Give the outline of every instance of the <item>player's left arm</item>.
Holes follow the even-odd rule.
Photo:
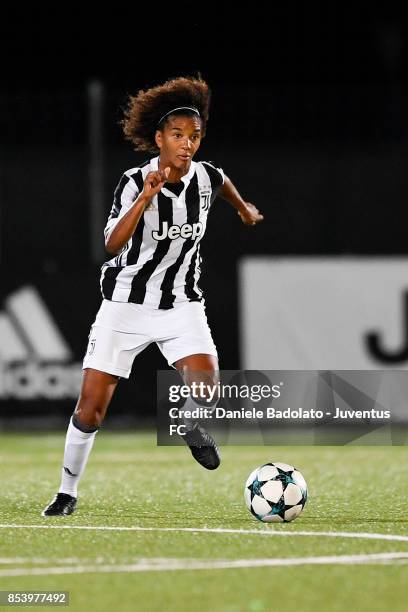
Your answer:
[[[250,226],[255,225],[265,219],[253,203],[245,202],[230,179],[225,174],[225,178],[224,182],[219,189],[218,194],[220,197],[228,202],[235,208],[243,223]]]

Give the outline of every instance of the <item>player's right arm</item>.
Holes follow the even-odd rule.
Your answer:
[[[162,188],[170,172],[170,168],[165,168],[165,170],[161,170],[149,172],[145,178],[143,190],[129,209],[119,220],[116,224],[113,230],[109,234],[105,242],[105,247],[109,254],[116,254],[120,252],[132,236],[145,209],[152,199]]]

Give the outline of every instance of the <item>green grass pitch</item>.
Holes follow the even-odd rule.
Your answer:
[[[156,447],[154,433],[115,434],[102,430],[97,437],[81,486],[77,512],[70,517],[50,519],[41,518],[42,509],[58,488],[64,435],[0,435],[0,481],[2,486],[0,513],[0,590],[62,590],[70,592],[70,610],[187,612],[198,610],[233,612],[349,610],[407,610],[408,558],[408,476],[406,447],[223,447],[221,468],[211,473],[194,462],[187,447]],[[256,521],[245,508],[242,489],[249,473],[257,466],[273,460],[294,464],[306,477],[310,496],[303,514],[291,524],[267,525]],[[117,526],[149,529],[118,530]],[[343,531],[361,536],[345,537]],[[360,534],[381,534],[371,538]]]

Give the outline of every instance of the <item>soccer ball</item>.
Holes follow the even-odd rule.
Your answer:
[[[259,520],[265,522],[290,522],[300,515],[305,505],[307,498],[307,484],[302,474],[294,467],[285,463],[275,462],[265,464],[255,469],[249,476],[246,482],[244,491],[245,501],[249,511]]]

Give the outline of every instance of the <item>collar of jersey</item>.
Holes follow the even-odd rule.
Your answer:
[[[190,167],[189,171],[186,175],[182,176],[180,180],[186,184],[190,181],[195,172],[196,168],[196,162],[192,161]],[[155,157],[150,160],[151,171],[156,171],[158,170],[158,166],[159,156]]]

